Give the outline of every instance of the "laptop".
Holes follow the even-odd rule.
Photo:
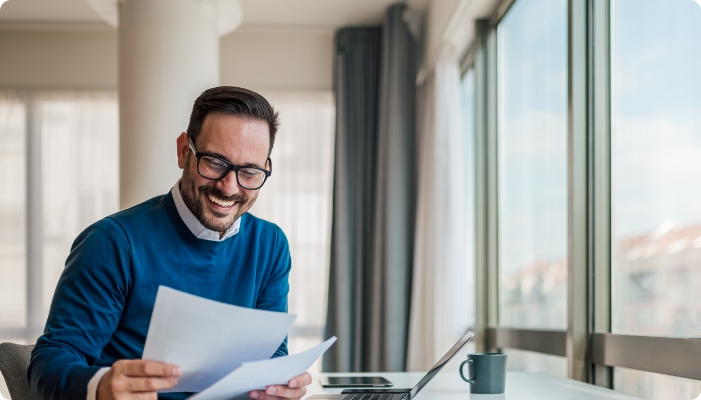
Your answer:
[[[474,337],[475,333],[471,331],[467,331],[458,341],[431,369],[412,389],[345,389],[342,394],[323,394],[311,396],[308,400],[413,400],[418,393],[445,365],[468,341]]]

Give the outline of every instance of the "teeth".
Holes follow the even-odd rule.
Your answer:
[[[209,194],[207,194],[208,198],[213,202],[223,207],[229,207],[233,206],[235,202],[233,201],[226,202]]]

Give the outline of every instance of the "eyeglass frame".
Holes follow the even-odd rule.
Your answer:
[[[196,168],[199,175],[210,180],[220,180],[224,178],[232,171],[234,171],[238,185],[247,190],[259,190],[271,175],[272,173],[272,161],[269,156],[266,161],[269,166],[270,170],[254,166],[246,165],[235,165],[224,159],[219,156],[210,153],[197,151],[197,150],[191,137],[187,134],[189,147],[197,159],[197,163]],[[202,156],[212,157],[227,165],[227,168],[220,178],[211,178],[202,174],[199,169],[199,163]],[[238,171],[244,168],[249,168],[258,170],[264,173],[265,177],[259,187],[252,189],[241,184],[238,175]]]

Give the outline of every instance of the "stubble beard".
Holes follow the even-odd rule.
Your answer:
[[[196,188],[194,180],[190,175],[189,168],[191,157],[188,156],[180,183],[180,190],[182,198],[186,205],[200,222],[205,227],[210,230],[222,233],[227,231],[235,222],[242,215],[249,210],[255,200],[255,198],[245,204],[246,197],[240,192],[231,196],[225,196],[220,190],[213,186],[201,186]],[[237,201],[238,211],[232,215],[223,214],[210,209],[209,212],[214,216],[209,218],[205,214],[205,203],[210,201],[207,197],[207,193],[225,201]],[[229,219],[223,219],[229,216]]]

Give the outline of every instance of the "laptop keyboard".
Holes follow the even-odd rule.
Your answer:
[[[346,396],[342,400],[399,400],[404,398],[406,394],[354,394]]]

